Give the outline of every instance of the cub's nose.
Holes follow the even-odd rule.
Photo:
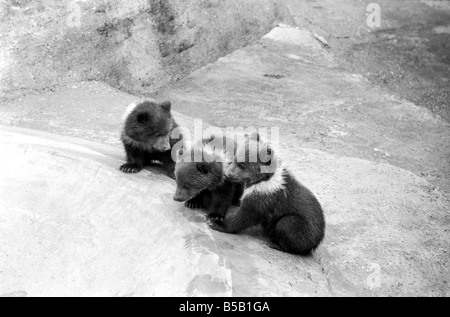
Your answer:
[[[182,197],[178,196],[175,196],[173,197],[174,201],[181,202],[183,202],[184,201]]]

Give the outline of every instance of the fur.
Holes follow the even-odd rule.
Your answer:
[[[242,198],[243,199],[248,196],[255,194],[270,195],[280,190],[283,190],[285,186],[285,177],[284,177],[287,172],[285,168],[281,167],[282,168],[277,168],[274,174],[267,181],[263,181],[245,188]]]
[[[128,136],[124,133],[122,133],[121,140],[122,138],[122,142],[135,148],[140,150],[144,152],[154,152],[153,144],[150,142],[143,142],[134,140]]]
[[[228,166],[228,164],[224,150],[219,148],[213,148],[207,144],[208,140],[204,140],[196,143],[188,149],[181,150],[175,169],[175,177],[177,184],[176,192],[173,199],[181,202],[186,201],[185,205],[190,208],[205,208],[209,217],[224,217],[231,204],[238,205],[242,194],[243,186],[225,178],[224,173]],[[194,155],[195,151],[200,151],[202,158],[202,162],[194,162]],[[190,161],[180,159],[182,155],[185,158],[190,158]]]
[[[257,162],[252,163],[235,161],[228,167],[227,176],[235,181],[244,183],[245,187],[240,209],[236,212],[227,214],[223,219],[213,221],[210,226],[216,230],[228,233],[237,233],[251,226],[262,225],[270,240],[270,247],[286,252],[304,255],[308,255],[319,246],[325,236],[325,221],[321,205],[311,191],[301,184],[295,178],[281,163],[267,144],[263,144],[258,140],[248,140],[248,142],[258,142],[260,147],[272,155],[272,159],[268,161],[260,159],[265,154],[259,153]],[[270,165],[275,169],[270,173],[262,173],[261,168]],[[247,151],[246,147],[241,147],[238,151]],[[245,158],[249,157],[247,152]]]
[[[121,137],[124,147],[126,153],[127,163],[121,166],[120,170],[126,173],[138,173],[146,166],[152,165],[155,161],[162,164],[170,177],[174,178],[175,163],[172,158],[171,153],[171,148],[183,138],[175,139],[171,137],[172,131],[178,126],[171,114],[171,103],[167,101],[166,102],[158,103],[151,101],[145,101],[138,104],[131,104],[127,109],[125,122]]]

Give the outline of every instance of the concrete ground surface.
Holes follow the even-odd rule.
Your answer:
[[[367,0],[354,1],[350,0],[313,0],[309,1],[281,0],[290,10],[297,25],[302,28],[310,30],[326,40],[328,50],[334,54],[348,71],[361,74],[374,84],[379,85],[397,95],[416,104],[427,108],[449,121],[450,113],[450,0],[433,1],[423,0],[419,1],[401,0],[394,1],[386,0],[377,1]],[[368,27],[366,19],[372,10],[368,10],[370,4],[378,4],[380,9],[380,27]]]
[[[238,235],[228,235],[212,231],[207,226],[203,215],[172,201],[175,183],[156,170],[147,170],[137,175],[124,175],[117,170],[124,158],[119,141],[122,114],[129,103],[141,99],[97,82],[82,82],[40,94],[29,95],[0,105],[0,170],[1,220],[0,243],[0,296],[41,295],[119,295],[340,296],[449,296],[450,186],[450,124],[431,110],[403,99],[386,87],[380,87],[341,63],[338,55],[322,44],[308,29],[282,26],[273,30],[262,39],[199,70],[182,80],[148,95],[154,99],[172,99],[177,120],[192,130],[195,117],[217,127],[263,126],[280,128],[282,157],[298,179],[315,193],[324,207],[327,223],[326,240],[312,257],[300,257],[273,251],[256,231]]]
[[[122,157],[120,149],[81,140],[28,130],[2,127],[0,134],[2,150],[0,157],[1,165],[0,238],[2,242],[1,254],[0,289],[3,296],[188,296],[215,295],[226,296],[231,294],[230,272],[201,216],[198,212],[183,210],[182,204],[175,203],[172,198],[176,186],[160,173],[144,173],[127,176],[116,169]]]
[[[315,192],[326,212],[327,234],[323,244],[312,257],[299,257],[271,250],[257,233],[228,235],[212,231],[206,226],[203,215],[171,201],[175,183],[151,170],[137,175],[124,175],[116,171],[123,158],[119,142],[122,113],[129,103],[138,99],[100,83],[81,83],[38,95],[29,95],[13,103],[1,105],[1,124],[35,129],[111,145],[101,159],[62,147],[55,150],[51,144],[37,146],[21,135],[25,132],[2,127],[2,174],[1,193],[8,208],[3,208],[1,295],[53,295],[58,293],[92,295],[195,295],[208,294],[242,296],[352,296],[402,296],[407,295],[448,296],[449,258],[449,205],[448,190],[449,124],[426,109],[397,98],[379,88],[374,88],[361,76],[343,71],[329,52],[307,31],[290,27],[278,27],[256,43],[236,52],[194,73],[186,79],[164,89],[152,97],[172,99],[179,123],[192,129],[193,117],[219,127],[256,125],[280,128],[283,158],[299,180]],[[83,142],[27,131],[26,135],[51,142],[55,138],[64,144]]]

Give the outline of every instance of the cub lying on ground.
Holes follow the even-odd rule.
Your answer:
[[[196,142],[190,149],[180,149],[175,169],[175,177],[177,184],[176,192],[173,200],[181,202],[186,201],[186,206],[190,208],[205,208],[209,217],[224,217],[231,204],[238,205],[243,189],[241,184],[226,179],[224,172],[234,156],[234,153],[227,153],[226,149],[218,147],[211,147],[210,143],[211,139]],[[229,144],[234,141],[224,136],[222,145]],[[199,162],[195,162],[196,155]]]
[[[325,221],[321,205],[311,191],[297,181],[291,173],[283,166],[270,146],[260,140],[258,134],[248,138],[246,142],[238,147],[236,156],[226,172],[226,177],[234,181],[243,183],[245,187],[240,209],[236,212],[230,212],[222,219],[212,219],[211,227],[216,230],[228,233],[237,233],[251,226],[261,224],[271,241],[270,247],[291,253],[305,255],[309,254],[318,247],[324,238],[325,230]],[[257,162],[249,162],[249,148],[258,149]],[[245,158],[245,162],[239,162],[236,158]]]

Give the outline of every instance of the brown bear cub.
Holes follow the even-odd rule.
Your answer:
[[[308,255],[319,246],[324,237],[325,231],[325,221],[321,205],[311,191],[297,181],[291,173],[284,167],[268,144],[261,141],[258,135],[247,138],[246,142],[238,147],[236,156],[226,172],[226,176],[235,181],[245,183],[245,189],[241,202],[241,206],[237,212],[230,212],[222,219],[212,220],[211,227],[216,230],[228,233],[237,233],[249,227],[261,224],[270,239],[270,247],[286,252],[303,255]],[[250,162],[249,148],[257,149],[256,162]]]
[[[177,184],[176,192],[173,198],[175,201],[186,202],[185,205],[190,208],[205,208],[207,213],[208,217],[224,217],[231,204],[238,205],[243,191],[243,186],[239,184],[226,179],[224,172],[235,153],[227,154],[225,148],[215,147],[211,147],[207,140],[195,143],[191,149],[179,149],[175,172],[175,177]],[[223,137],[224,143],[233,141],[225,137]]]
[[[171,138],[172,131],[178,127],[171,114],[171,103],[168,101],[160,103],[149,101],[145,101],[136,105],[130,105],[125,121],[124,128],[121,137],[125,150],[127,159],[127,163],[122,165],[119,169],[125,173],[138,173],[146,166],[152,165],[156,161],[162,163],[170,177],[174,178],[175,163],[171,155],[171,149],[180,139]]]

